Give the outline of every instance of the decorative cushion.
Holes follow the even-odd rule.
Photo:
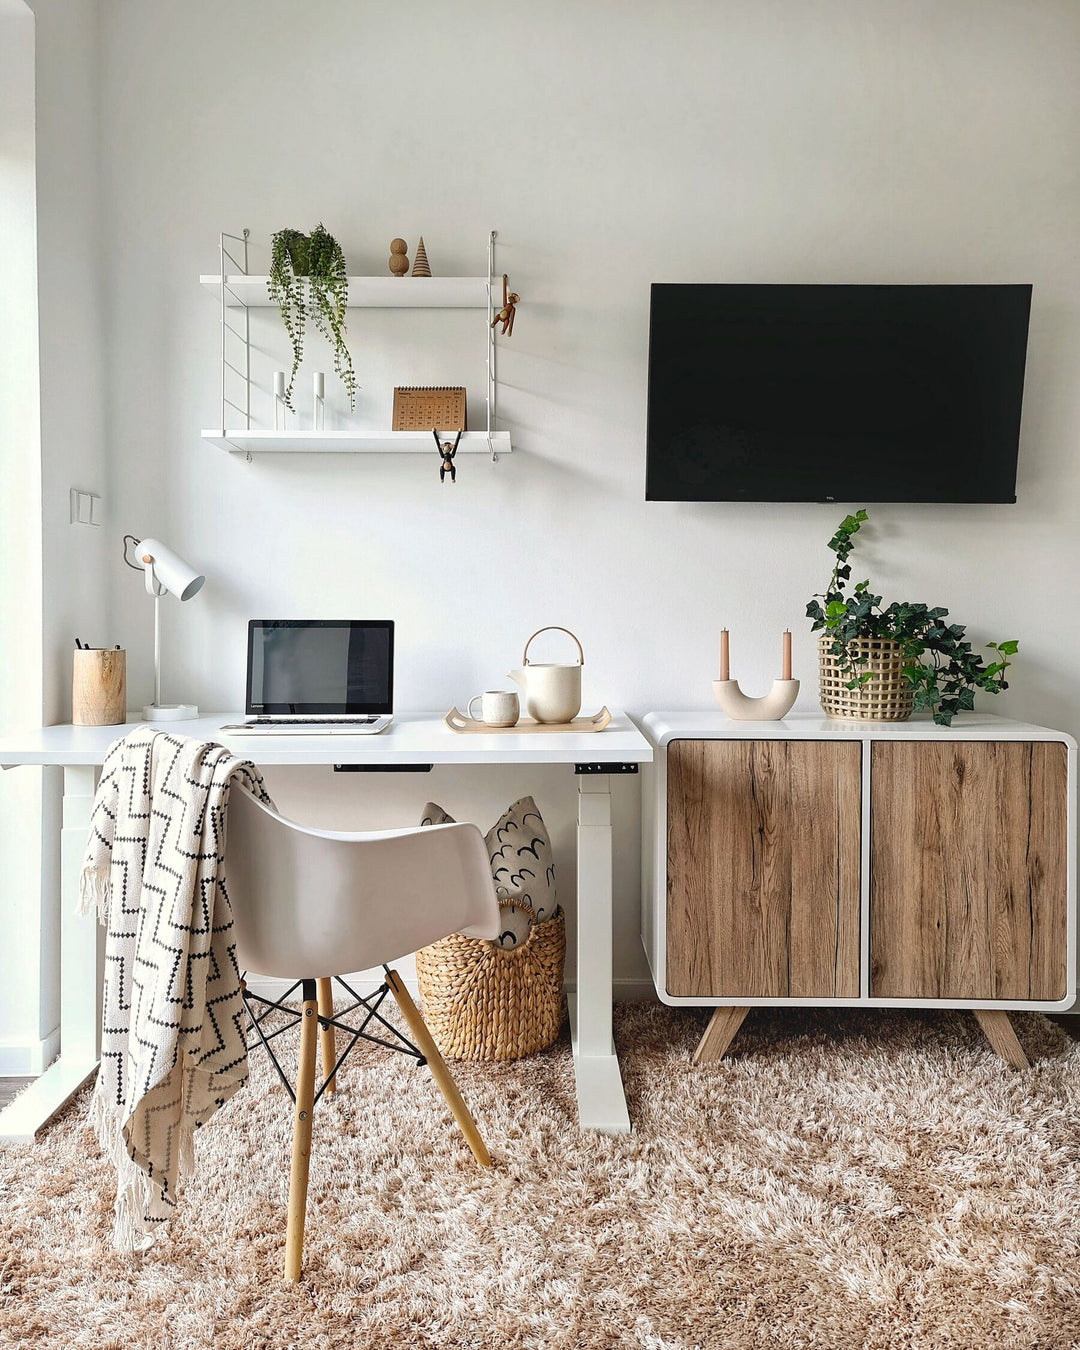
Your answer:
[[[485,836],[497,897],[502,908],[504,932],[496,941],[497,945],[512,947],[527,937],[530,920],[541,923],[552,917],[557,907],[555,871],[550,837],[533,798],[529,795],[512,804]],[[421,825],[454,824],[454,819],[437,804],[429,802],[423,809]]]

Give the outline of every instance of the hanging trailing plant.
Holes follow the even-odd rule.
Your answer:
[[[976,689],[995,694],[1009,687],[1004,675],[1019,645],[1016,639],[986,644],[999,658],[988,663],[971,649],[962,624],[947,624],[948,610],[919,603],[894,602],[882,609],[882,596],[871,594],[869,579],[860,582],[848,593],[854,537],[868,518],[863,508],[842,520],[828,546],[837,558],[826,591],[809,601],[805,614],[813,620],[812,631],[823,630],[823,640],[831,639],[829,650],[849,677],[845,686],[852,691],[876,679],[874,672],[863,669],[859,658],[847,645],[856,639],[873,638],[898,642],[903,663],[903,675],[913,691],[914,711],[931,710],[934,722],[948,727],[956,713],[973,710]]]
[[[308,235],[293,229],[280,230],[272,236],[268,294],[278,307],[292,347],[292,365],[284,398],[286,405],[292,410],[292,392],[296,374],[303,358],[305,331],[309,314],[316,328],[328,341],[332,349],[335,369],[348,395],[350,410],[354,409],[357,384],[350,354],[345,341],[345,313],[348,302],[348,280],[345,259],[340,245],[321,223]]]
[[[333,352],[335,370],[344,385],[352,409],[355,404],[356,381],[349,351],[344,339],[346,310],[348,301],[348,282],[345,259],[341,247],[320,223],[311,233],[309,241],[309,275],[310,297],[315,325],[330,344]]]

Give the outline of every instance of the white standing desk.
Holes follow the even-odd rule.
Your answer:
[[[348,764],[378,766],[567,764],[578,779],[578,966],[576,995],[569,1000],[580,1126],[609,1133],[628,1132],[629,1120],[612,1035],[612,843],[610,775],[631,772],[654,757],[651,745],[625,714],[616,713],[603,733],[461,735],[449,731],[440,715],[399,715],[387,732],[369,737],[227,736],[220,731],[222,724],[243,720],[241,714],[230,713],[159,724],[160,730],[217,742],[260,766]],[[65,769],[61,841],[61,1054],[54,1064],[0,1114],[0,1140],[29,1140],[96,1071],[99,1055],[102,959],[96,918],[76,914],[78,884],[98,773],[109,745],[137,724],[91,728],[61,725],[0,737],[0,768],[52,765]]]

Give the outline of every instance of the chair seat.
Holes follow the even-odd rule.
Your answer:
[[[388,963],[455,932],[488,939],[498,937],[500,917],[484,841],[475,825],[460,824],[376,832],[333,832],[296,825],[243,791],[234,791],[228,808],[227,883],[235,923],[238,964],[261,975],[293,979],[343,975]]]

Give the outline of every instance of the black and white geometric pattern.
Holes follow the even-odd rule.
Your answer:
[[[528,796],[513,803],[487,833],[485,838],[498,900],[502,913],[503,932],[495,944],[504,947],[516,946],[527,938],[530,924],[544,922],[553,916],[558,905],[553,854],[549,833],[533,798]],[[454,819],[439,804],[428,802],[422,812],[421,825],[454,823]]]
[[[258,770],[218,746],[141,727],[109,747],[95,799],[81,882],[82,908],[96,907],[107,928],[101,1062],[90,1115],[99,1140],[119,1171],[114,1241],[119,1251],[145,1248],[174,1210],[178,1181],[192,1170],[194,1132],[247,1081],[246,1024],[224,868],[227,805],[234,781],[272,806]]]

